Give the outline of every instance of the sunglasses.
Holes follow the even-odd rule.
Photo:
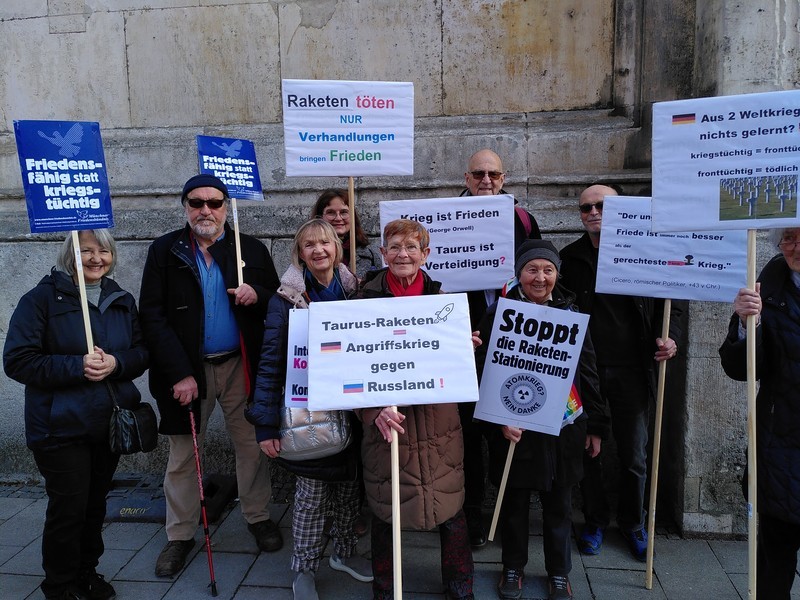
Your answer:
[[[471,171],[470,174],[474,179],[479,181],[488,175],[489,179],[494,181],[499,179],[505,173],[498,171],[479,171]]]
[[[579,209],[581,213],[588,214],[592,211],[593,208],[596,208],[598,212],[602,212],[603,208],[603,200],[595,203],[588,203],[579,205]]]
[[[196,209],[201,209],[205,204],[211,209],[218,209],[222,207],[226,199],[214,199],[206,200],[195,198],[187,198],[186,202],[191,208]]]

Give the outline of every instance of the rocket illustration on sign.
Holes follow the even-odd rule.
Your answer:
[[[437,323],[446,321],[448,316],[452,311],[454,307],[453,302],[443,307],[440,311],[436,312],[436,319],[433,323]]]

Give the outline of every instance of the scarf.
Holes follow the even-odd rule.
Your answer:
[[[332,281],[327,287],[320,283],[307,268],[304,268],[304,279],[308,295],[311,301],[328,301],[345,300],[347,297],[339,277],[338,269],[334,268],[333,277]]]
[[[406,289],[402,284],[398,278],[389,270],[387,272],[386,279],[389,290],[394,297],[411,296],[419,296],[423,294],[424,286],[424,279],[422,273],[418,271],[415,280]]]

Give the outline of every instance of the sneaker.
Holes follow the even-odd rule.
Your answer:
[[[548,576],[548,600],[571,600],[573,597],[571,585],[567,576]]]
[[[89,569],[80,574],[75,584],[78,589],[87,600],[109,600],[116,597],[116,593],[113,587],[110,583],[106,582],[103,576],[97,573],[94,569]]]
[[[295,577],[292,586],[294,600],[320,600],[315,587],[315,573],[312,571],[299,571]]]
[[[478,548],[486,545],[487,540],[485,531],[483,527],[480,509],[475,510],[465,511],[468,531],[469,541],[472,548]]]
[[[159,577],[171,577],[178,573],[184,566],[186,558],[195,544],[195,539],[188,540],[177,540],[169,541],[164,547],[158,557],[155,568],[155,574]]]
[[[621,532],[627,543],[632,556],[637,560],[641,562],[646,562],[646,558],[648,542],[648,538],[646,529],[642,528],[638,530],[630,532]]]
[[[593,525],[585,524],[578,540],[578,546],[581,553],[587,555],[598,555],[600,552],[604,536],[604,529]]]
[[[335,570],[345,572],[355,579],[362,582],[369,582],[373,581],[372,565],[370,561],[358,555],[353,555],[346,558],[341,558],[335,553],[330,556],[329,563],[330,567]]]
[[[270,519],[264,521],[260,521],[252,524],[248,524],[248,529],[255,539],[259,549],[264,552],[274,552],[280,549],[283,545],[283,539],[279,529],[275,523]]]
[[[500,598],[504,600],[515,600],[521,598],[524,574],[522,569],[508,569],[504,568],[498,587],[498,593]]]

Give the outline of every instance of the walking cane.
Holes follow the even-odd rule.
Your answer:
[[[193,411],[190,405],[189,414],[195,462],[199,491],[202,519],[207,555],[210,580],[210,585],[212,596],[216,597],[218,595],[214,572],[211,546],[206,507],[203,486],[201,465],[197,437],[196,423]]]

